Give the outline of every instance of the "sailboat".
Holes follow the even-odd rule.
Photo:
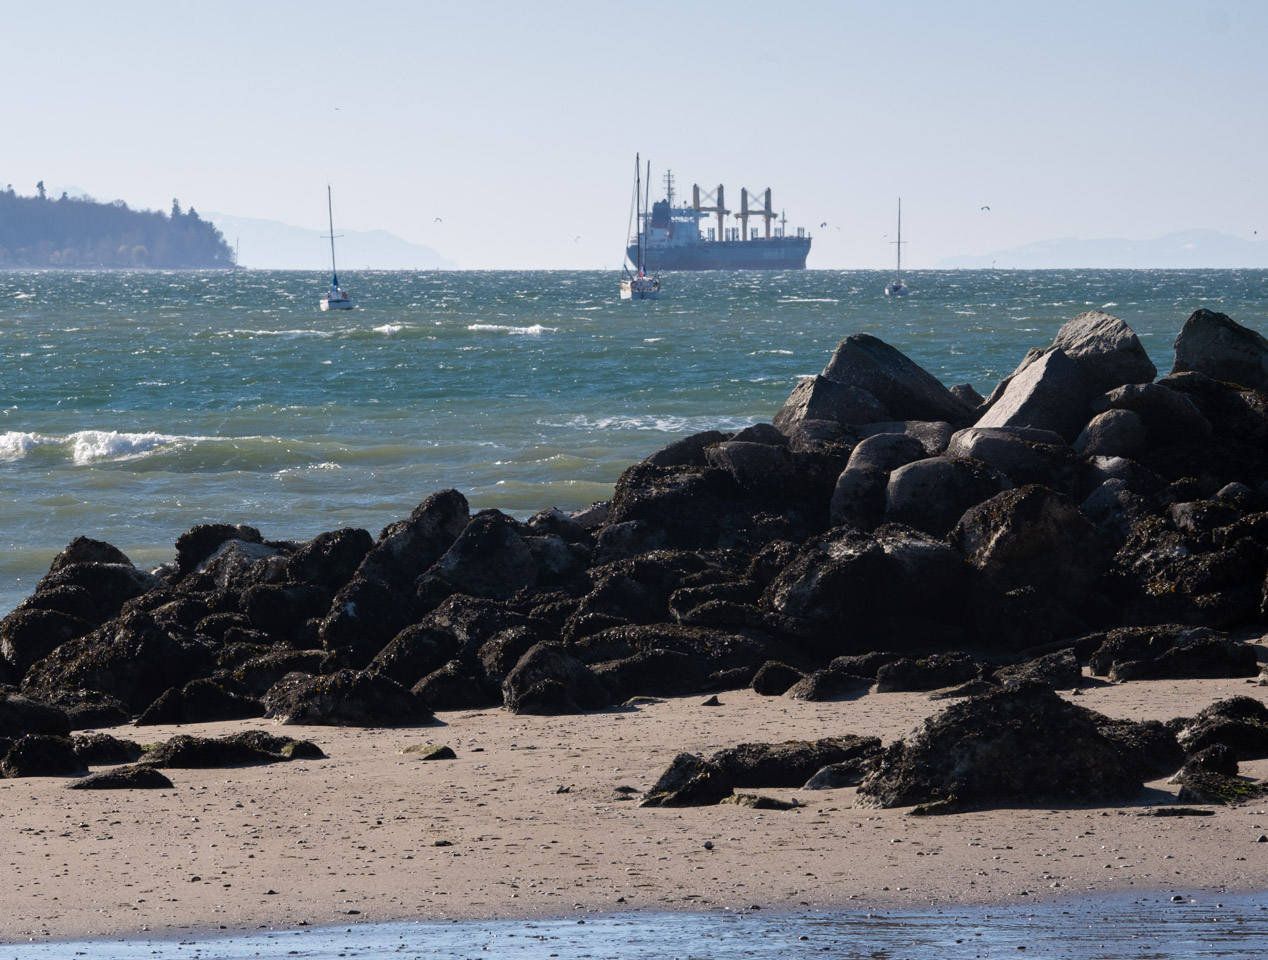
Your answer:
[[[646,205],[642,194],[640,157],[636,154],[635,217],[637,238],[636,255],[636,262],[631,270],[628,264],[628,246],[623,262],[620,284],[620,298],[624,300],[629,299],[659,299],[660,285],[658,277],[647,277],[646,272],[646,258],[647,250],[644,212]],[[648,167],[648,178],[650,187],[650,161]]]
[[[901,247],[902,243],[901,232],[901,197],[898,202],[898,237],[895,242],[897,247],[897,263],[896,276],[885,288],[885,295],[899,297],[906,296],[910,290],[901,278]]]
[[[320,310],[324,311],[335,309],[352,309],[354,305],[352,299],[340,288],[335,261],[335,252],[331,193],[331,189],[328,184],[328,214],[330,229],[332,276],[330,289],[319,301]]]

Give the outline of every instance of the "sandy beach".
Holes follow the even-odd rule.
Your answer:
[[[739,743],[868,733],[890,742],[945,705],[922,694],[870,694],[854,701],[817,703],[762,697],[746,689],[719,695],[720,706],[704,706],[702,695],[582,716],[517,716],[500,709],[440,714],[438,725],[411,729],[280,727],[261,721],[110,730],[148,744],[181,732],[212,736],[255,727],[312,739],[329,758],[247,768],[169,771],[174,791],[70,791],[64,778],[0,780],[0,825],[9,880],[0,896],[2,941],[289,927],[385,921],[535,917],[646,910],[681,911],[816,909],[1006,902],[1129,892],[1187,896],[1268,888],[1268,804],[1260,802],[1203,816],[1152,816],[1154,808],[1175,804],[1177,787],[1155,780],[1132,806],[992,810],[939,817],[912,817],[909,810],[854,809],[854,790],[760,790],[804,805],[786,812],[728,806],[673,809],[639,808],[637,800],[681,750],[705,754]],[[1191,715],[1214,701],[1239,694],[1264,695],[1250,680],[1147,681],[1087,687],[1073,697],[1108,716],[1145,720]],[[457,759],[427,762],[400,751],[414,744],[448,744]],[[1268,778],[1268,760],[1242,764],[1243,776]]]

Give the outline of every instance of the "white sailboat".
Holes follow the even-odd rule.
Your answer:
[[[885,287],[885,295],[890,296],[906,296],[910,291],[901,277],[901,246],[903,242],[901,236],[901,197],[898,202],[898,230],[896,243],[897,249],[897,260],[896,277]]]
[[[354,305],[352,299],[340,288],[335,261],[335,252],[331,193],[331,189],[328,184],[328,214],[330,229],[332,276],[330,289],[319,301],[320,310],[324,311],[335,309],[352,309]]]
[[[646,261],[647,245],[644,241],[646,234],[643,209],[646,205],[642,196],[640,158],[636,153],[635,216],[635,228],[637,237],[636,260],[632,271],[628,263],[628,251],[623,259],[622,273],[620,283],[620,298],[624,300],[629,299],[658,299],[660,290],[659,278],[646,276]],[[650,187],[650,161],[649,163],[649,183]]]

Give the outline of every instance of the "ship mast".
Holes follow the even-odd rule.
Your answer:
[[[897,264],[896,273],[901,273],[901,247],[903,242],[901,236],[901,198],[898,198],[897,240],[893,242],[897,245]]]

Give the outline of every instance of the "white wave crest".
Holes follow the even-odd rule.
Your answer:
[[[29,452],[47,441],[34,434],[23,432],[10,431],[0,435],[0,462],[11,462],[23,459]]]
[[[471,324],[466,328],[471,331],[484,332],[503,332],[513,335],[539,337],[544,333],[554,333],[559,328],[547,327],[540,324],[536,324],[529,326],[520,326],[485,324]]]
[[[394,334],[403,330],[405,325],[397,323],[398,324],[387,324],[379,326],[373,328],[373,331],[377,333],[390,334],[388,335]]]
[[[176,442],[179,438],[151,432],[141,433],[123,433],[116,431],[81,431],[71,435],[68,439],[72,446],[72,459],[78,466],[101,460],[124,460],[143,456],[160,447]]]

